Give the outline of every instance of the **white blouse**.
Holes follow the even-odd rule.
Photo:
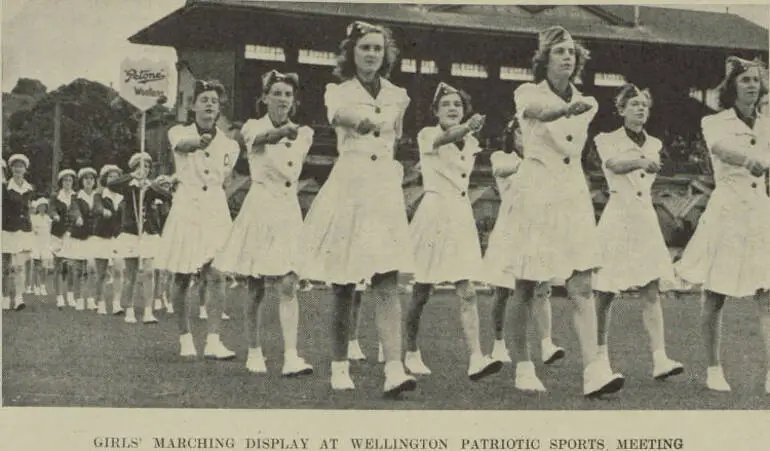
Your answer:
[[[434,149],[434,141],[444,132],[439,125],[422,129],[417,136],[420,153],[420,162],[422,169],[423,184],[425,192],[433,192],[441,194],[459,194],[463,197],[467,196],[470,175],[473,169],[476,157],[481,150],[477,139],[469,134],[465,136],[463,149],[461,151],[456,143],[445,144]]]
[[[178,190],[196,190],[205,192],[209,190],[223,190],[223,184],[232,171],[240,152],[240,148],[237,142],[228,137],[221,129],[217,130],[216,135],[206,149],[200,149],[189,153],[176,151],[177,145],[184,139],[200,137],[194,123],[190,125],[177,125],[169,130],[168,135],[171,146],[174,150],[175,175],[179,182]]]
[[[614,132],[598,134],[594,139],[598,153],[603,163],[602,168],[611,193],[616,195],[649,200],[652,185],[656,178],[656,174],[649,174],[641,168],[624,174],[618,174],[605,167],[606,163],[613,159],[627,160],[637,158],[646,159],[660,163],[660,153],[662,149],[662,141],[645,133],[646,139],[644,144],[641,148],[628,136],[623,126]]]

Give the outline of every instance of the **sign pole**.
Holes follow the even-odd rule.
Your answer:
[[[61,103],[57,100],[55,104],[54,115],[54,135],[52,151],[52,188],[54,191],[58,183],[57,177],[59,172],[61,149]]]

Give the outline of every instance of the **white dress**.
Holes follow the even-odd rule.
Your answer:
[[[34,236],[32,231],[25,231],[21,229],[14,231],[8,231],[3,229],[0,242],[3,253],[15,255],[16,254],[30,252],[34,247]],[[12,178],[7,180],[5,188],[8,192],[3,200],[3,206],[10,205],[12,201],[17,205],[20,203],[26,203],[30,201],[31,194],[34,190],[33,186],[26,181],[19,184]],[[3,214],[12,214],[7,208],[3,208]],[[3,219],[4,226],[7,218]]]
[[[598,232],[601,237],[600,253],[601,257],[601,267],[594,279],[594,289],[605,292],[616,293],[644,286],[653,281],[660,280],[663,286],[673,286],[675,279],[672,261],[659,225],[658,217],[652,203],[651,188],[656,176],[640,169],[624,174],[617,174],[606,168],[606,162],[612,159],[627,160],[638,158],[648,159],[659,163],[662,144],[657,138],[647,135],[644,144],[641,148],[628,137],[626,130],[622,127],[614,132],[601,134],[595,138],[596,147],[603,164],[603,169],[610,191],[610,197],[598,225]]]
[[[53,258],[51,229],[52,219],[46,214],[33,214],[31,217],[34,239],[34,244],[31,256],[32,259],[36,260],[40,260],[44,262],[50,262]]]
[[[676,267],[677,275],[686,281],[713,292],[733,297],[744,297],[753,295],[758,289],[770,289],[770,201],[765,190],[764,176],[754,177],[746,168],[730,165],[712,155],[716,187],[711,195],[706,209],[700,218],[695,232]],[[703,135],[709,150],[720,143],[730,143],[732,147],[739,146],[750,157],[767,161],[770,156],[770,142],[765,134],[770,124],[765,116],[758,118],[752,130],[737,115],[733,109],[729,109],[702,119]]]
[[[195,274],[206,264],[210,262],[222,247],[230,232],[232,222],[223,185],[226,179],[231,173],[240,151],[237,142],[227,137],[223,131],[218,129],[214,138],[207,148],[188,153],[175,151],[177,144],[183,139],[200,137],[195,123],[187,126],[178,125],[170,129],[168,134],[171,147],[174,151],[175,171],[178,183],[171,207],[155,257],[155,267],[175,273]]]
[[[336,127],[339,157],[328,178],[315,199],[306,217],[303,244],[304,261],[300,272],[303,278],[340,284],[368,282],[374,274],[394,271],[411,272],[413,267],[406,209],[402,189],[403,167],[394,157],[395,143],[401,134],[403,117],[410,100],[405,90],[382,78],[380,92],[375,100],[356,78],[337,85],[330,84],[326,86],[325,100],[329,121],[343,108],[355,108],[368,113],[380,124],[381,132],[362,135],[353,130],[342,127]]]
[[[510,206],[513,199],[512,193],[515,188],[516,173],[505,177],[495,176],[496,183],[500,199],[500,204],[494,228],[490,234],[483,261],[484,274],[483,281],[496,286],[515,289],[515,278],[504,273],[512,252],[512,244],[516,240],[512,239],[510,223],[513,211]],[[508,153],[501,151],[497,151],[490,156],[494,174],[504,168],[508,170],[515,170],[520,166],[522,159],[515,153]],[[500,212],[508,212],[508,215],[501,215]]]
[[[524,158],[517,173],[511,200],[499,211],[499,218],[504,222],[510,242],[505,246],[510,250],[503,274],[504,278],[546,282],[556,279],[566,280],[577,270],[583,271],[596,269],[599,265],[598,248],[599,243],[592,201],[581,163],[581,156],[588,132],[588,127],[599,107],[594,98],[584,96],[572,85],[573,97],[594,105],[592,109],[581,115],[561,118],[548,123],[522,117],[529,104],[537,103],[556,107],[566,105],[565,101],[551,91],[546,80],[538,84],[527,83],[519,87],[514,95],[522,131]]]
[[[422,129],[418,135],[423,184],[425,194],[410,224],[411,241],[414,264],[414,280],[419,283],[434,284],[467,280],[479,280],[482,260],[479,238],[472,207],[468,194],[469,178],[474,166],[476,155],[481,151],[477,139],[469,134],[465,137],[462,151],[454,142],[434,149],[435,139],[444,132],[439,125]]]
[[[297,271],[301,257],[299,250],[303,225],[302,215],[297,194],[298,183],[304,160],[312,145],[314,133],[310,127],[304,126],[300,128],[296,140],[283,139],[275,144],[265,144],[263,152],[256,152],[251,149],[256,136],[274,128],[269,116],[265,116],[258,120],[251,119],[244,124],[241,133],[248,150],[249,164],[251,176],[251,186],[224,246],[214,259],[213,266],[224,272],[256,277],[267,276],[280,276]]]

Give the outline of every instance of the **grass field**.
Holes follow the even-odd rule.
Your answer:
[[[231,362],[184,361],[179,358],[175,318],[159,312],[157,325],[125,324],[122,317],[100,316],[93,312],[59,311],[52,300],[27,299],[28,308],[20,312],[3,312],[3,403],[7,406],[63,406],[184,408],[298,409],[558,410],[770,409],[770,396],[763,395],[764,371],[762,347],[754,302],[737,300],[730,302],[725,312],[723,350],[726,375],[734,390],[731,394],[711,393],[702,388],[706,370],[698,329],[699,304],[697,295],[673,297],[664,301],[669,355],[687,365],[685,374],[664,383],[653,381],[650,376],[651,358],[641,320],[641,308],[631,295],[615,305],[610,351],[614,368],[627,376],[626,387],[620,394],[596,401],[582,398],[579,355],[566,299],[554,297],[554,340],[569,351],[566,359],[548,368],[538,363],[538,373],[550,392],[538,395],[518,393],[513,387],[513,367],[508,365],[496,375],[475,384],[466,379],[467,352],[463,344],[456,300],[449,292],[439,292],[425,310],[421,346],[424,358],[435,374],[419,379],[417,391],[407,394],[403,400],[386,400],[381,398],[382,366],[375,363],[377,346],[372,307],[365,294],[361,343],[371,362],[352,364],[351,371],[359,390],[335,394],[329,387],[328,307],[332,293],[324,288],[301,294],[300,354],[316,367],[315,375],[302,379],[280,378],[281,344],[276,302],[268,302],[264,317],[267,323],[264,350],[270,375],[262,376],[247,373],[244,362],[246,348],[242,338],[242,288],[230,291],[230,320],[224,324],[223,341],[239,354]],[[491,351],[490,295],[480,294],[484,351]],[[202,351],[206,323],[196,319],[194,323],[197,350]],[[540,356],[536,346],[532,355]]]

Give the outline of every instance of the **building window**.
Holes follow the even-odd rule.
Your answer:
[[[286,59],[285,54],[283,49],[279,47],[275,47],[255,45],[246,45],[244,56],[247,59],[270,61],[276,61],[285,62]]]
[[[401,62],[401,72],[406,73],[416,73],[417,69],[417,61],[413,59],[404,58]]]
[[[451,75],[456,77],[479,78],[487,78],[488,76],[486,68],[482,65],[477,64],[461,63],[453,63],[451,67]]]
[[[595,73],[595,86],[612,87],[619,87],[623,86],[626,82],[625,77],[621,75],[617,74],[607,73]]]
[[[336,58],[336,54],[332,52],[320,51],[304,49],[300,49],[298,57],[298,62],[301,64],[328,66],[334,67],[337,63]]]
[[[423,74],[437,74],[438,72],[438,68],[436,62],[432,60],[422,60],[421,63],[420,73]]]
[[[500,67],[500,80],[519,81],[532,81],[534,78],[531,69],[505,66]]]

